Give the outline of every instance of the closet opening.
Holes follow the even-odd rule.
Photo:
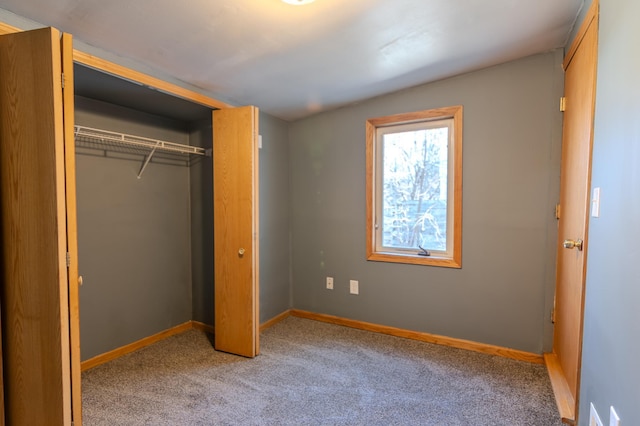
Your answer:
[[[84,281],[79,290],[81,360],[85,361],[192,320],[213,326],[214,320],[213,213],[212,108],[76,63],[74,67],[77,205],[79,268]],[[109,140],[108,133],[135,141],[151,141],[151,147]],[[175,151],[153,147],[153,141],[191,148]]]

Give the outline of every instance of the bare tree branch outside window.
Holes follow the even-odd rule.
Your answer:
[[[413,131],[385,134],[383,142],[383,246],[389,247],[414,249],[419,245],[430,250],[446,250],[447,208],[447,159],[448,127],[444,127]]]

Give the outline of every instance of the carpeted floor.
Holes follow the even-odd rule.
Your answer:
[[[193,330],[170,338],[83,373],[83,421],[85,425],[443,425],[520,425],[543,426],[561,425],[546,371],[544,366],[347,328],[294,317],[290,317],[261,333],[261,355],[252,360],[214,351],[208,334]]]

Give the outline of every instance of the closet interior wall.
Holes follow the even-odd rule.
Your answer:
[[[196,306],[193,293],[213,295],[212,211],[211,157],[154,155],[139,180],[138,176],[145,154],[133,150],[110,148],[82,142],[79,138],[76,143],[78,240],[80,272],[84,279],[80,292],[81,357],[85,360],[123,346],[193,319],[212,324],[213,297],[196,297],[202,301]],[[184,121],[144,112],[102,101],[75,96],[75,123],[79,125],[178,143],[211,147],[211,120]]]
[[[191,239],[192,295],[192,320],[214,326],[214,272],[213,261],[214,257],[213,246],[214,231],[213,226],[213,163],[211,157],[192,157],[189,169],[191,201]],[[202,147],[206,149],[211,148],[213,139],[211,118],[190,122],[189,143],[193,146]]]

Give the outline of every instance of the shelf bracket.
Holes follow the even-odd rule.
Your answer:
[[[140,170],[137,176],[138,179],[141,179],[141,177],[144,171],[151,159],[161,142],[159,141],[158,141],[151,151],[146,157]]]

